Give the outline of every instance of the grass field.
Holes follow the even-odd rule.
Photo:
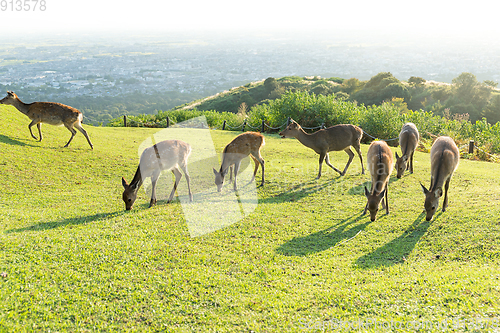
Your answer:
[[[394,173],[389,186],[390,215],[379,214],[375,223],[361,213],[366,202],[362,188],[369,180],[369,174],[361,175],[357,155],[344,178],[325,166],[321,180],[315,180],[318,166],[316,153],[294,140],[267,134],[262,154],[266,162],[266,185],[257,189],[258,205],[247,217],[223,229],[197,237],[190,236],[179,200],[148,209],[149,197],[142,190],[133,211],[125,212],[121,196],[121,177],[131,180],[138,163],[137,151],[140,144],[158,130],[139,128],[105,128],[85,126],[95,147],[93,151],[79,132],[69,148],[62,148],[71,135],[64,127],[42,126],[44,140],[38,143],[30,137],[27,127],[29,120],[13,108],[0,106],[0,117],[0,331],[89,332],[103,331],[228,332],[305,332],[335,331],[340,320],[344,331],[356,330],[359,324],[368,332],[388,331],[387,323],[413,331],[443,331],[438,324],[460,331],[472,330],[475,322],[477,331],[490,331],[500,326],[500,165],[491,163],[462,160],[451,182],[449,208],[427,223],[423,211],[424,196],[419,183],[429,186],[429,154],[417,152],[415,156],[415,173],[397,180]],[[200,186],[213,182],[203,177],[212,173],[194,164],[190,169],[195,201],[201,199]],[[211,131],[217,154],[238,132]],[[345,165],[348,156],[343,152],[330,153],[332,163],[340,169]],[[178,192],[182,197],[188,193],[183,178]],[[232,187],[226,185],[221,196],[230,193]],[[369,146],[362,145],[365,156]]]

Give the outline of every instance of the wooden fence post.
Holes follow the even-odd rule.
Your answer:
[[[468,152],[469,154],[473,154],[474,150],[474,142],[475,141],[471,140],[469,142],[469,148]]]
[[[265,122],[266,121],[262,120],[262,126],[261,133],[264,133],[265,131]]]
[[[247,124],[246,119],[243,124],[242,131],[243,133],[245,130],[246,124],[246,122]]]
[[[286,126],[288,127],[290,125],[291,119],[290,117],[287,118],[287,122]]]
[[[124,123],[124,127],[127,127],[127,117],[125,114],[123,117]]]
[[[170,120],[168,116],[166,118],[167,124],[167,128],[171,127],[170,126]]]
[[[222,130],[225,130],[226,122],[226,120],[223,121]]]
[[[322,123],[320,129],[325,129],[325,125],[326,124]]]

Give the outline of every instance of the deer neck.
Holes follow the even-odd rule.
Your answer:
[[[297,132],[296,139],[300,141],[304,146],[314,149],[315,148],[317,144],[316,143],[317,141],[314,134],[307,134],[301,127]]]
[[[28,113],[29,109],[29,104],[27,104],[23,103],[20,99],[16,98],[18,99],[14,99],[13,103],[11,105],[13,106],[22,113],[26,115]]]

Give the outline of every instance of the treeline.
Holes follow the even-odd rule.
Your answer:
[[[196,103],[196,110],[207,110],[226,111],[236,113],[247,110],[256,105],[261,105],[278,98],[287,92],[304,91],[318,95],[334,95],[339,98],[365,105],[379,105],[394,98],[402,98],[410,110],[417,110],[432,111],[435,115],[445,116],[468,117],[472,122],[485,118],[492,123],[500,122],[500,91],[496,90],[497,83],[491,81],[479,82],[473,73],[462,73],[449,84],[431,81],[427,81],[420,77],[411,77],[406,81],[400,81],[388,72],[383,72],[376,75],[369,80],[363,81],[353,78],[344,80],[340,78],[318,78],[284,77],[279,79],[269,78],[260,83],[247,85]]]

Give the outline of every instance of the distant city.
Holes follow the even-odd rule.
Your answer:
[[[103,36],[83,35],[78,37],[61,35],[42,38],[0,40],[0,90],[16,90],[27,100],[55,100],[79,96],[101,97],[106,96],[118,96],[138,92],[145,94],[172,91],[199,96],[207,96],[238,86],[272,77],[295,76],[312,76],[368,79],[379,72],[388,71],[402,81],[414,75],[429,80],[449,82],[463,72],[474,73],[478,80],[500,81],[500,45],[491,45],[477,37],[460,40],[448,40],[444,38],[405,37],[383,38],[374,39],[369,35],[359,33],[340,37],[311,35],[241,35],[213,36],[178,34],[132,36]]]

